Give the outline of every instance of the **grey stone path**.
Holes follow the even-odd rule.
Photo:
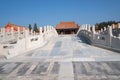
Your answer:
[[[0,63],[0,80],[120,80],[120,53],[110,51],[96,47],[83,43],[80,39],[74,36],[70,35],[65,35],[67,36],[60,36],[57,38],[53,38],[48,44],[41,48],[36,49],[31,51],[17,56],[8,60],[1,60]]]

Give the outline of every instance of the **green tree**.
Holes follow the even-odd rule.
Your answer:
[[[29,26],[28,25],[30,32],[32,29],[32,27],[30,23]]]
[[[37,32],[38,33],[39,32],[36,22],[34,25],[33,31]]]
[[[98,28],[99,31],[102,27],[103,30],[105,26],[107,29],[108,25],[112,26],[111,25],[117,22],[113,21],[103,21],[105,22],[96,23],[96,25]]]

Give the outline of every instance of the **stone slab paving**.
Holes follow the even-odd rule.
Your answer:
[[[38,48],[34,50],[28,52],[17,56],[13,58],[6,60],[0,60],[0,80],[120,80],[120,53],[114,52],[104,49],[96,47],[86,44],[77,37],[76,37],[72,35],[65,35],[63,36],[59,36],[58,38],[54,39],[54,38],[47,44],[43,47],[42,48]]]
[[[74,80],[73,68],[72,63],[73,62],[61,62],[60,67],[59,77],[58,80]]]

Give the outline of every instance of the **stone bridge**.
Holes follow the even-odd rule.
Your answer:
[[[112,26],[108,26],[108,28],[104,27],[104,30],[102,29],[98,31],[95,31],[95,26],[94,26],[90,27],[92,26],[85,24],[87,25],[82,25],[77,34],[77,36],[82,38],[82,39],[88,43],[93,45],[96,46],[104,48],[111,50],[117,51],[120,52],[120,22],[118,25],[118,28],[116,28],[115,29],[114,24]]]
[[[47,39],[47,43],[41,47],[37,47],[36,49],[31,49],[28,51],[17,55],[13,57],[6,60],[0,60],[0,80],[120,80],[120,54],[119,52],[115,52],[105,49],[90,45],[85,43],[89,41],[87,39],[83,37],[79,37],[78,35],[60,35],[57,37],[53,37],[49,39]],[[89,34],[90,36],[92,35],[90,34]]]

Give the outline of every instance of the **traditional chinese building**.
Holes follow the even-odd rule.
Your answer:
[[[9,32],[10,31],[11,31],[12,26],[14,31],[18,31],[18,26],[20,29],[20,31],[24,31],[25,29],[25,27],[23,26],[19,26],[11,23],[7,23],[9,24],[5,25],[5,31]]]
[[[119,28],[119,26],[120,22],[116,22],[118,23],[114,23],[114,27],[115,29]]]
[[[77,24],[74,22],[59,22],[61,23],[56,26],[56,31],[57,29],[58,34],[76,34],[79,28],[78,24]]]

